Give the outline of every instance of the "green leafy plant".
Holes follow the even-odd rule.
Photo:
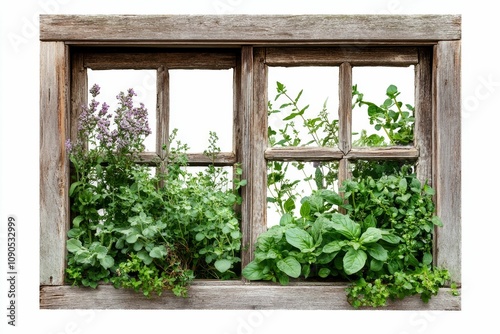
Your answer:
[[[309,175],[304,170],[305,163],[279,162],[269,162],[268,170],[269,203],[275,204],[281,215],[279,225],[272,226],[258,237],[253,260],[242,271],[243,276],[250,280],[269,280],[287,285],[291,279],[304,279],[315,277],[352,282],[346,287],[347,299],[354,307],[386,305],[387,300],[418,294],[425,303],[450,280],[448,270],[432,266],[432,239],[435,228],[443,225],[436,215],[433,200],[434,190],[427,184],[420,181],[415,174],[413,164],[402,161],[357,161],[352,163],[352,177],[344,181],[337,193],[334,189],[338,165],[314,163],[314,173]],[[395,85],[390,85],[386,90],[387,99],[380,105],[365,101],[357,86],[353,86],[353,105],[366,106],[368,118],[376,131],[382,130],[386,135],[370,134],[364,129],[354,144],[371,146],[390,145],[407,145],[413,141],[413,108],[410,104],[403,110],[403,103],[398,100],[400,93]],[[318,146],[336,145],[338,141],[338,121],[329,121],[325,106],[318,117],[306,115],[307,106],[302,108],[298,105],[302,90],[294,99],[289,96],[284,85],[278,82],[276,100],[283,97],[286,101],[275,111],[269,102],[269,115],[283,113],[283,123],[280,129],[268,129],[269,141],[272,146],[302,146],[302,139],[292,120],[299,118],[311,139],[306,144],[314,143]],[[301,181],[309,182],[310,194],[300,194],[296,188]],[[304,178],[294,179],[289,177],[290,166],[303,172]]]
[[[72,200],[72,223],[67,242],[68,255],[67,278],[72,284],[94,287],[101,283],[113,283],[115,287],[131,288],[149,297],[154,293],[158,294],[167,289],[180,296],[186,296],[188,286],[195,277],[230,279],[238,276],[239,270],[241,239],[239,219],[234,208],[242,202],[237,189],[246,183],[239,178],[243,171],[236,165],[235,179],[232,186],[227,171],[211,164],[206,169],[195,174],[188,171],[187,146],[175,140],[177,130],[173,131],[169,139],[169,146],[165,145],[167,159],[155,162],[157,173],[152,174],[149,166],[138,163],[140,153],[144,151],[143,139],[151,133],[147,121],[147,111],[144,106],[133,107],[133,90],[118,95],[119,105],[114,114],[108,112],[109,106],[104,102],[100,108],[95,98],[99,93],[99,87],[95,84],[91,90],[93,98],[88,107],[83,110],[79,119],[79,132],[77,142],[66,142],[76,176],[68,191]],[[211,131],[209,135],[209,146],[205,153],[214,162],[220,150],[217,146],[217,135]]]

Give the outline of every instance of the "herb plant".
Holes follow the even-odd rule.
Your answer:
[[[138,163],[140,153],[144,151],[144,140],[150,133],[145,105],[134,107],[132,89],[117,96],[119,105],[114,113],[109,112],[109,105],[95,101],[100,89],[96,84],[90,91],[93,98],[88,108],[84,108],[79,118],[78,137],[75,143],[66,142],[76,177],[68,190],[72,201],[72,224],[68,234],[67,248],[68,252],[67,279],[75,285],[97,287],[99,283],[113,283],[115,287],[131,288],[149,297],[154,293],[160,295],[165,288],[180,296],[186,296],[189,284],[195,277],[230,279],[238,276],[239,271],[241,236],[238,217],[234,208],[242,202],[237,189],[246,182],[240,179],[241,169],[237,167],[232,187],[227,171],[213,165],[196,174],[188,172],[187,146],[175,140],[176,130],[172,132],[168,145],[163,145],[168,154],[166,159],[155,163],[158,173],[152,174],[149,166]],[[210,133],[209,146],[205,153],[213,162],[220,150],[217,146],[217,134]]]
[[[281,215],[279,225],[274,225],[258,237],[254,258],[242,271],[243,276],[250,280],[269,280],[287,285],[290,279],[304,279],[317,277],[332,280],[346,280],[350,283],[346,290],[348,300],[354,307],[386,305],[387,300],[419,294],[426,303],[449,279],[448,270],[432,266],[432,238],[435,227],[443,226],[436,214],[432,197],[435,191],[416,177],[412,163],[395,161],[355,161],[352,165],[351,178],[342,183],[338,192],[334,190],[334,183],[337,177],[337,165],[313,162],[314,174],[305,173],[305,162],[269,162],[268,167],[268,201]],[[300,146],[313,143],[319,146],[335,146],[338,142],[338,120],[329,120],[325,105],[318,116],[306,116],[307,107],[299,107],[301,92],[292,99],[283,84],[278,82],[276,100],[285,99],[284,103],[276,111],[269,102],[269,114],[283,114],[283,127],[276,129],[268,128],[270,146]],[[399,92],[396,86],[390,85],[386,92],[387,97],[381,105],[365,101],[357,86],[353,86],[353,105],[366,106],[369,119],[375,131],[383,131],[385,136],[363,130],[353,144],[360,146],[407,145],[413,142],[413,107],[407,104],[403,110],[403,103],[398,100]],[[304,142],[293,122],[298,119],[311,137]],[[298,185],[302,180],[309,184],[310,194],[298,193]],[[289,171],[294,168],[302,172],[303,178],[291,179]]]

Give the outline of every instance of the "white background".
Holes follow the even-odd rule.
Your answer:
[[[490,158],[496,152],[493,148],[500,118],[499,109],[495,106],[500,90],[500,72],[498,64],[498,12],[489,1],[366,0],[350,1],[193,0],[189,1],[75,0],[57,0],[29,1],[5,1],[0,15],[1,25],[0,72],[1,76],[0,145],[0,218],[1,222],[0,247],[0,326],[2,333],[134,333],[138,332],[243,333],[299,332],[304,333],[347,331],[353,333],[411,334],[415,333],[492,332],[498,329],[498,255],[499,218],[494,212],[498,207],[498,195],[495,190],[500,186],[496,165]],[[314,14],[418,14],[463,14],[462,75],[463,126],[462,131],[463,284],[462,312],[314,311],[270,311],[67,311],[39,310],[39,61],[38,14],[50,14]],[[18,328],[7,326],[6,250],[6,220],[9,214],[15,214],[19,220],[18,259],[19,268],[18,297]]]

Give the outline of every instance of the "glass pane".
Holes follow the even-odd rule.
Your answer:
[[[339,71],[337,67],[268,67],[268,92],[269,102],[268,119],[270,146],[336,146],[338,142],[338,85]]]
[[[295,217],[300,218],[300,211],[303,199],[313,194],[319,190],[325,189],[331,191],[338,192],[338,162],[288,162],[274,161],[268,163],[268,183],[267,196],[268,200],[267,219],[267,223],[268,227],[279,224],[281,218],[285,213],[289,213]]]
[[[413,141],[413,131],[414,115],[413,111],[414,101],[414,66],[405,68],[397,67],[353,67],[353,109],[352,116],[353,146],[411,145]]]
[[[170,133],[175,129],[178,129],[176,139],[189,146],[189,152],[202,152],[208,148],[209,131],[215,132],[219,138],[218,143],[222,152],[231,152],[233,148],[232,143],[233,135],[233,70],[169,70],[170,84]]]
[[[100,102],[99,109],[105,101],[110,106],[109,111],[113,111],[117,109],[119,102],[116,96],[121,92],[128,95],[128,90],[132,88],[137,95],[133,97],[134,107],[140,107],[140,103],[143,103],[148,113],[148,121],[149,127],[152,133],[144,139],[145,152],[154,152],[156,149],[156,70],[87,70],[89,90],[94,84],[98,84],[101,88],[100,93],[95,99]],[[113,130],[113,122],[109,127]],[[93,99],[90,94],[88,100]]]

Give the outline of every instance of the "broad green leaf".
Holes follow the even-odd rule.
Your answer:
[[[323,253],[331,253],[340,251],[342,247],[345,244],[340,241],[336,240],[337,241],[333,241],[327,244],[323,247]]]
[[[167,252],[164,246],[156,246],[149,252],[149,256],[152,258],[156,258],[160,259],[164,258],[167,254]]]
[[[135,243],[138,239],[139,238],[139,234],[135,233],[132,233],[126,237],[126,239],[127,243],[131,244]]]
[[[351,249],[348,250],[343,259],[343,265],[345,273],[349,275],[356,273],[362,269],[365,264],[367,259],[367,255],[364,251],[360,249],[357,250]]]
[[[376,242],[382,238],[382,234],[380,230],[378,228],[370,227],[360,236],[359,242],[362,244],[368,244]]]
[[[72,196],[75,190],[78,186],[82,184],[82,182],[78,181],[77,182],[73,182],[70,187],[69,192],[69,196]]]
[[[220,259],[216,261],[215,261],[214,265],[217,270],[222,273],[223,273],[230,269],[232,264],[232,262],[226,259]]]
[[[67,236],[70,238],[76,238],[82,234],[83,233],[81,229],[79,228],[73,228],[68,231]]]
[[[386,93],[387,95],[388,96],[392,98],[393,97],[395,97],[398,92],[398,90],[396,86],[394,85],[390,85],[387,89]]]
[[[313,239],[311,235],[305,231],[299,228],[289,228],[285,233],[286,239],[288,243],[302,251],[303,250],[314,248],[314,243]]]
[[[407,182],[405,178],[402,178],[399,182],[399,190],[404,193],[405,191],[406,193],[407,187]]]
[[[293,257],[292,256],[288,256],[288,257],[282,260],[278,261],[276,265],[277,265],[278,268],[289,276],[294,278],[298,278],[300,276],[301,270],[301,266],[299,262]]]
[[[201,241],[205,238],[205,234],[204,234],[200,232],[198,233],[197,233],[195,237],[196,241]]]
[[[242,275],[247,279],[252,280],[260,280],[264,278],[264,274],[263,272],[264,266],[259,263],[255,261],[251,261],[242,271]]]
[[[381,239],[388,243],[395,244],[399,243],[401,241],[400,237],[397,236],[388,232],[384,231],[382,231],[382,237]]]
[[[291,214],[287,213],[286,213],[281,217],[279,225],[284,226],[293,222],[293,216]]]
[[[104,258],[107,254],[108,249],[104,246],[100,245],[96,247],[95,252],[97,254],[97,258],[100,259]]]
[[[331,224],[330,224],[333,228],[346,237],[350,239],[358,238],[361,233],[361,228],[359,224],[352,221],[348,216],[338,213],[334,213],[332,216]]]
[[[386,261],[388,256],[388,254],[387,250],[383,248],[380,244],[374,243],[366,245],[365,245],[367,252],[375,259],[381,261]]]
[[[74,239],[69,239],[67,242],[67,248],[70,253],[74,253],[82,249],[82,244],[80,240]]]
[[[372,259],[370,262],[370,270],[373,271],[378,271],[382,270],[384,263],[383,261],[375,260],[377,259]]]
[[[114,264],[114,260],[111,256],[107,255],[102,258],[101,258],[99,262],[100,262],[101,266],[107,269],[113,266]]]

